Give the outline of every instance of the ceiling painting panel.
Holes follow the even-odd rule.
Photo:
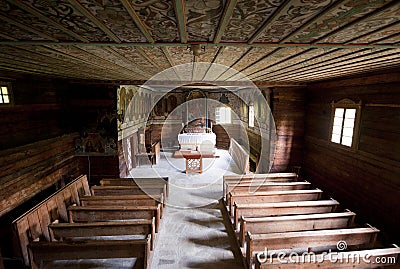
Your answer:
[[[390,38],[386,38],[382,39],[382,37],[387,37],[398,34],[400,33],[400,22],[396,24],[395,24],[380,31],[375,32],[365,36],[356,40],[359,43],[369,43],[376,42],[377,44],[382,43],[392,44],[400,41],[400,39],[398,36],[395,40],[390,40]]]
[[[4,15],[6,13],[8,17],[12,18],[22,24],[27,25],[39,31],[49,35],[59,40],[64,41],[78,41],[75,38],[55,27],[42,20],[36,16],[23,10],[16,6],[11,4],[4,1],[0,1],[0,9]],[[10,28],[4,32],[7,33],[14,33],[14,28]],[[37,35],[32,38],[27,40],[39,40]],[[24,40],[23,36],[16,39]],[[18,29],[17,33],[20,31]]]
[[[285,1],[281,0],[239,0],[236,6],[230,21],[226,28],[222,38],[223,41],[247,41],[256,30],[261,26],[263,22],[267,20],[270,15]]]
[[[400,21],[400,3],[399,5],[391,7],[380,13],[361,22],[355,24],[350,27],[346,28],[346,31],[341,31],[335,34],[321,40],[321,42],[338,43],[343,43],[350,40],[354,39],[355,36],[360,36],[367,33],[378,29],[386,25],[392,24],[392,23]]]
[[[84,15],[77,10],[68,0],[47,1],[35,0],[22,0],[23,3],[34,9],[38,11],[43,15],[57,22],[64,27],[85,38],[91,41],[112,41],[97,25]]]
[[[130,0],[131,4],[140,18],[156,41],[160,41],[169,42],[178,41],[179,37],[178,30],[178,26],[175,14],[174,7],[174,2],[171,0]]]
[[[36,34],[30,32],[12,24],[4,21],[0,21],[0,31],[1,33],[5,33],[7,32],[9,36],[18,40],[47,40],[47,39]]]
[[[221,15],[222,15],[226,1],[227,0],[211,0],[207,1],[191,0],[185,0],[186,26],[188,34],[189,41],[212,41],[217,30]]]
[[[88,10],[98,19],[120,39],[127,42],[145,42],[146,38],[142,35],[140,31],[127,11],[120,1],[112,0],[100,1],[80,0],[80,3]]]
[[[295,42],[310,42],[322,37],[326,35],[330,32],[368,14],[376,9],[381,7],[392,1],[390,0],[374,0],[366,1],[352,0],[348,0],[343,4],[338,6],[334,9],[330,10],[325,16],[319,18],[307,28],[303,30],[298,34],[289,39],[290,41]]]
[[[309,20],[335,1],[329,0],[317,0],[313,1],[301,0],[297,0],[292,2],[290,6],[265,30],[262,33],[256,40],[256,42],[278,42]]]

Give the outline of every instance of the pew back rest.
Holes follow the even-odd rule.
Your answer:
[[[88,182],[86,175],[82,175],[61,189],[13,221],[14,252],[16,256],[23,259],[25,265],[29,267],[28,247],[29,243],[36,239],[50,241],[50,236],[48,228],[48,225],[57,219],[63,222],[68,222],[68,218],[67,207],[73,204],[79,204],[80,198],[85,195],[90,195],[90,192]]]

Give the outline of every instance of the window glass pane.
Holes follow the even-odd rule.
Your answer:
[[[343,128],[343,136],[352,137],[353,135],[353,128]]]
[[[4,101],[4,103],[9,103],[9,96],[8,95],[4,95],[3,97]]]
[[[332,133],[335,134],[341,135],[341,130],[342,130],[341,126],[333,126]]]
[[[2,94],[8,94],[8,90],[7,87],[1,87],[2,91]]]
[[[333,125],[336,126],[340,126],[341,127],[342,126],[343,118],[336,117],[335,116]]]
[[[344,112],[344,108],[336,108],[335,111],[335,117],[343,117]]]
[[[332,134],[332,136],[331,141],[336,143],[340,143],[340,135],[338,134]]]
[[[352,144],[352,137],[343,136],[342,139],[342,145],[349,146],[349,148]]]
[[[3,99],[1,95],[0,96],[0,103],[3,103]]]
[[[254,106],[250,105],[252,106],[249,106],[249,127],[254,127]]]
[[[345,118],[348,119],[353,119],[355,118],[356,110],[357,109],[346,109]]]
[[[349,128],[353,128],[354,126],[355,120],[354,118],[350,119],[346,118],[345,117],[344,124],[345,129],[346,127]]]

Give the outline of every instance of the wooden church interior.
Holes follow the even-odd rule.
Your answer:
[[[348,268],[348,264],[316,263],[298,264],[294,267],[281,267],[276,257],[269,263],[261,263],[257,256],[264,248],[315,251],[338,250],[337,242],[345,240],[348,252],[367,253],[374,257],[395,259],[386,264],[361,264],[350,268],[398,268],[400,256],[400,20],[400,2],[395,0],[284,0],[271,1],[257,0],[171,0],[69,1],[0,0],[0,165],[0,250],[0,268],[43,268],[53,260],[96,259],[136,257],[135,268],[150,268],[157,251],[163,249],[156,237],[170,232],[163,222],[169,215],[168,200],[173,198],[169,183],[174,181],[174,175],[166,173],[157,178],[137,178],[140,183],[129,180],[132,171],[160,166],[166,152],[180,147],[199,156],[222,149],[233,159],[240,171],[238,175],[226,174],[221,181],[223,196],[218,204],[240,266],[226,267],[220,262],[189,267],[183,265],[157,266],[153,268]],[[262,155],[263,133],[269,132],[272,120],[276,131],[273,152]],[[67,238],[140,235],[140,239],[87,240],[79,244]],[[193,136],[216,136],[212,144],[185,144],[185,132]],[[215,115],[215,102],[235,116],[233,122],[225,122]],[[204,100],[201,117],[189,117],[200,104],[190,105],[190,101]],[[257,88],[260,95],[250,95],[249,82]],[[151,197],[139,188],[144,185],[151,190]],[[249,190],[255,183],[259,188],[254,192]]]

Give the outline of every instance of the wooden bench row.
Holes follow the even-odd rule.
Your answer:
[[[28,247],[29,243],[39,238],[41,240],[50,241],[50,236],[48,228],[49,224],[56,220],[59,220],[63,222],[68,222],[68,214],[67,209],[71,204],[80,204],[80,197],[91,194],[90,193],[89,187],[86,175],[82,175],[58,191],[36,206],[12,222],[14,242],[14,252],[17,257],[21,258],[26,266],[29,266],[29,262]]]
[[[283,177],[281,182],[276,174],[270,175],[261,175],[257,177],[265,177],[264,181],[246,180],[234,181],[236,177],[224,178],[225,201],[233,223],[234,230],[240,228],[238,236],[240,246],[245,248],[245,263],[250,269],[254,262],[257,268],[367,268],[360,266],[356,267],[351,264],[335,264],[320,255],[321,267],[319,263],[305,263],[299,266],[299,261],[292,263],[287,260],[284,264],[274,256],[267,256],[260,260],[255,258],[265,255],[266,250],[270,253],[279,251],[288,254],[300,254],[295,257],[301,257],[302,253],[329,251],[336,250],[338,242],[343,241],[350,250],[358,250],[354,251],[339,252],[342,258],[347,252],[356,255],[362,255],[364,250],[358,249],[373,248],[379,230],[370,226],[364,228],[354,227],[355,213],[348,210],[344,212],[336,212],[339,203],[333,199],[327,200],[320,200],[322,196],[322,191],[318,189],[310,190],[310,184],[306,187],[307,182],[289,181],[287,177]],[[400,248],[396,246],[394,248],[380,249],[371,249],[371,255],[375,257],[391,257],[397,262],[397,258],[400,252]],[[383,265],[369,264],[368,268],[376,268]],[[289,186],[296,186],[297,189],[285,189]],[[268,181],[268,178],[274,178],[274,181]]]
[[[74,201],[74,205],[70,205],[66,210],[67,218],[59,219],[47,224],[48,236],[45,241],[37,240],[31,240],[27,249],[29,253],[30,264],[32,268],[40,268],[43,262],[60,259],[64,260],[75,259],[119,258],[134,257],[138,259],[135,264],[142,268],[147,268],[149,260],[150,251],[154,246],[155,233],[158,229],[162,213],[162,209],[167,193],[167,185],[153,184],[150,189],[155,200],[140,190],[139,186],[108,186],[102,187],[94,186],[89,190],[87,185],[86,192],[82,192]],[[90,194],[99,195],[104,189],[111,192],[114,196],[90,196]],[[110,237],[118,236],[119,240],[114,240]],[[58,223],[60,219],[63,222],[67,221],[70,223]],[[146,238],[138,239],[138,235]],[[124,249],[131,248],[131,250]]]

